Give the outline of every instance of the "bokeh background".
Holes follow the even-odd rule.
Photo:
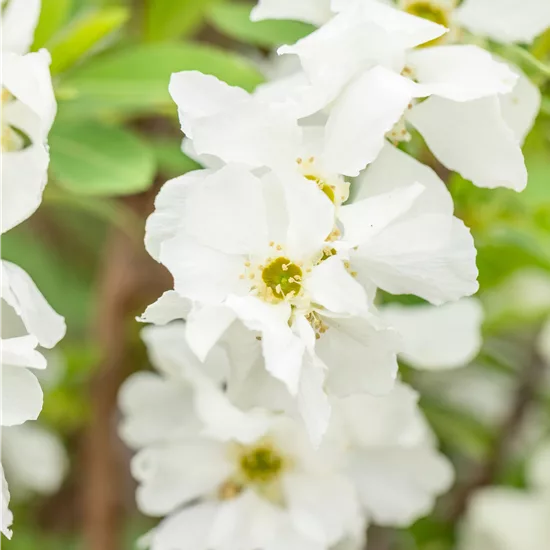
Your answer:
[[[59,112],[50,134],[51,170],[42,206],[30,219],[3,237],[3,256],[27,270],[53,307],[67,319],[68,335],[48,357],[50,366],[42,380],[46,404],[38,422],[4,432],[3,455],[16,519],[13,542],[3,540],[6,550],[123,550],[134,548],[136,540],[155,523],[139,515],[134,504],[134,487],[128,468],[130,453],[117,438],[117,390],[124,379],[135,370],[150,368],[135,317],[172,284],[166,271],[147,256],[143,246],[144,222],[162,182],[199,166],[180,151],[181,137],[176,109],[167,92],[170,73],[194,68],[251,91],[274,71],[273,48],[306,35],[313,28],[297,22],[249,22],[250,3],[225,0],[45,0],[33,48],[48,47]],[[550,367],[543,358],[541,328],[550,316],[550,69],[550,34],[548,30],[529,48],[505,53],[543,90],[542,111],[524,147],[530,175],[526,192],[479,189],[439,166],[416,136],[406,147],[438,171],[454,196],[457,214],[472,228],[477,246],[481,288],[479,294],[485,309],[483,349],[473,364],[457,372],[421,376],[403,367],[403,377],[423,392],[422,405],[442,444],[458,469],[458,484],[431,515],[407,530],[373,530],[368,550],[450,550],[469,495],[478,487],[493,483],[524,486],[524,463],[535,441],[550,434]],[[400,302],[413,303],[413,298],[399,297]]]

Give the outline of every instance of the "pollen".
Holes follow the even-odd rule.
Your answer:
[[[240,469],[243,476],[249,483],[260,484],[267,484],[275,481],[283,469],[284,465],[284,459],[268,444],[262,444],[262,445],[250,448],[245,448],[240,460]]]
[[[449,28],[451,17],[449,7],[441,0],[410,0],[405,3],[403,10],[410,14],[422,18]],[[420,47],[431,46],[440,43],[446,39],[444,37],[440,37],[424,44]]]
[[[298,295],[301,289],[301,284],[302,270],[299,266],[291,262],[288,258],[280,257],[271,261],[262,271],[262,278],[267,288],[268,292],[272,292],[273,296],[279,299],[283,299],[288,296],[294,296]]]

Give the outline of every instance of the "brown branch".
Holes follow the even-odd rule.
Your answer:
[[[466,509],[470,498],[478,489],[492,484],[505,466],[511,450],[523,426],[531,404],[536,401],[539,387],[545,372],[545,364],[537,352],[535,343],[533,343],[530,360],[521,375],[509,413],[498,430],[493,447],[485,462],[476,469],[468,482],[456,489],[449,514],[449,519],[454,522],[462,516]]]
[[[118,550],[121,546],[119,539],[124,519],[123,502],[125,469],[122,464],[123,448],[116,436],[116,417],[117,393],[131,366],[128,359],[132,356],[132,345],[128,337],[128,327],[134,316],[169,286],[166,272],[147,255],[143,247],[119,229],[112,229],[108,242],[99,276],[98,306],[93,329],[100,352],[100,359],[90,384],[91,417],[85,433],[83,453],[84,457],[83,489],[84,536],[88,550]],[[127,205],[143,219],[151,209],[155,191],[126,199]]]

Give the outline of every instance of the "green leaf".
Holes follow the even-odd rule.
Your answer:
[[[292,44],[315,30],[314,26],[297,21],[285,21],[275,20],[254,22],[250,20],[250,14],[253,4],[224,2],[212,6],[208,13],[209,21],[221,32],[239,41],[269,48],[285,44]]]
[[[144,31],[146,40],[151,41],[164,41],[190,34],[202,23],[206,11],[215,0],[177,0],[145,0],[144,4]]]
[[[51,37],[62,27],[69,17],[72,5],[72,0],[42,0],[41,11],[39,21],[35,33],[32,49],[36,50],[44,46]]]
[[[179,176],[193,170],[200,169],[201,166],[182,152],[180,146],[180,140],[176,139],[164,138],[161,139],[157,138],[149,143],[157,160],[159,173],[168,178]]]
[[[485,290],[498,284],[515,271],[529,267],[550,269],[550,249],[544,235],[531,228],[517,228],[496,225],[493,230],[477,240],[477,248],[478,252],[477,263],[479,270],[479,277],[480,287]]]
[[[86,122],[64,122],[60,120],[54,126],[50,134],[51,162],[51,170],[54,177],[62,186],[76,193],[92,195],[120,195],[131,194],[143,191],[151,185],[156,169],[154,157],[151,151],[141,140],[131,133],[120,128],[90,121]]]
[[[94,116],[101,113],[120,115],[164,111],[176,113],[176,108],[167,91],[171,73],[186,70],[195,70],[216,76],[232,85],[238,85],[250,91],[262,81],[262,76],[251,62],[235,53],[222,50],[208,45],[187,43],[175,44],[164,43],[143,45],[123,48],[95,58],[67,75],[60,83],[60,115],[80,118]]]
[[[525,157],[529,176],[528,184],[525,190],[521,193],[520,198],[532,206],[541,206],[546,204],[550,205],[550,153],[547,149],[539,152],[534,152]]]
[[[62,32],[49,47],[52,58],[51,70],[52,74],[57,74],[71,67],[78,61],[93,47],[113,32],[119,29],[127,20],[130,12],[124,7],[106,7],[93,10],[78,18]]]

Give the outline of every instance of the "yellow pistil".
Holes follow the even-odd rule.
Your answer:
[[[279,257],[269,262],[267,266],[263,268],[261,276],[269,292],[275,297],[282,300],[290,296],[295,296],[299,294],[302,286],[302,269],[296,264],[291,262],[288,258],[283,257]]]

